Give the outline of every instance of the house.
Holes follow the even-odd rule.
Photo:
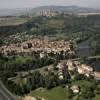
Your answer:
[[[79,61],[74,61],[74,63],[77,67],[78,66],[81,64]]]
[[[62,79],[60,80],[64,79],[63,75],[59,75],[59,79]]]
[[[76,70],[76,66],[75,68],[73,61],[69,60],[67,62],[68,70],[71,71],[75,71]]]
[[[68,66],[73,66],[73,64],[72,60],[68,60],[67,63]]]
[[[76,93],[75,94],[80,92],[80,89],[78,85],[73,85],[70,89],[74,92],[72,93]]]
[[[77,69],[73,66],[68,66],[68,70],[71,71],[75,71]]]
[[[88,71],[89,72],[93,72],[93,68],[85,64],[82,64],[81,66],[83,69]]]
[[[85,74],[85,72],[79,65],[77,70],[79,74]]]
[[[56,67],[59,69],[63,69],[64,67],[63,63],[59,63]]]
[[[45,57],[45,53],[43,52],[40,53],[40,58],[41,58]]]
[[[78,73],[81,74],[85,75],[85,76],[89,77],[93,71],[93,68],[85,64],[81,64],[81,65],[77,67]]]
[[[95,79],[100,80],[100,72],[94,72],[93,75]]]
[[[64,77],[63,78],[63,73],[64,65],[61,63],[60,62],[57,66],[58,70],[58,73],[59,79],[63,79]]]

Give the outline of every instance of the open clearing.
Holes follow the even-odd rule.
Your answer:
[[[63,87],[59,86],[52,89],[48,90],[47,90],[43,88],[40,88],[33,91],[31,91],[29,95],[35,97],[39,97],[37,96],[42,97],[46,100],[69,100],[67,99],[68,97],[68,90],[65,88],[61,88]],[[82,90],[82,87],[91,85],[91,82],[83,80],[78,81],[72,82],[73,86],[75,83],[75,85],[79,85],[81,88]],[[93,98],[93,100],[100,100],[100,96],[95,96],[97,97]]]
[[[100,15],[100,13],[80,13],[77,15],[81,16],[85,16],[96,15]]]
[[[27,18],[20,18],[12,17],[14,18],[10,17],[8,18],[0,18],[0,26],[8,26],[19,25],[25,23],[27,20]]]
[[[46,100],[66,100],[66,98],[68,94],[67,95],[68,91],[66,89],[59,86],[60,87],[56,87],[54,88],[49,90],[43,89],[38,89],[34,91],[31,91],[29,95],[36,97],[40,96],[41,97],[42,97]]]
[[[30,96],[26,96],[21,99],[23,100],[36,100],[36,98]]]
[[[97,96],[92,99],[94,100],[100,100],[100,95],[97,95]]]

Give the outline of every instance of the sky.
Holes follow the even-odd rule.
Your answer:
[[[0,8],[32,8],[40,6],[53,5],[62,5],[67,6],[72,5],[76,5],[84,7],[99,8],[100,8],[99,5],[100,7],[100,0],[0,0]]]

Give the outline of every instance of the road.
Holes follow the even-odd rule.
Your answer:
[[[88,60],[95,59],[99,59],[100,58],[100,54],[99,56],[91,56],[87,57]],[[74,60],[80,60],[82,58],[73,58],[75,59],[71,59]]]
[[[2,82],[0,80],[0,100],[20,100],[18,98],[8,91],[8,89],[4,86]]]
[[[27,71],[15,72],[17,75],[21,74],[25,76],[26,75],[30,72],[33,73],[34,71],[38,71],[42,70],[42,72],[45,68],[49,68],[53,66],[53,64],[46,66],[44,66],[44,67],[31,70]],[[90,60],[93,59],[99,59],[100,57],[100,56],[91,56],[89,57],[86,58]],[[16,79],[18,77],[12,77],[7,80],[12,80],[12,81]],[[70,59],[74,61],[77,60],[81,60],[81,58],[73,58],[75,59]],[[66,62],[68,60],[61,60],[61,62]],[[52,57],[52,59],[53,59],[53,58]]]
[[[7,79],[13,81],[17,79],[17,76],[20,75],[20,74],[24,76],[27,76],[29,73],[30,71],[32,73],[36,71],[41,71],[41,72],[45,70],[45,68],[50,68],[54,65],[53,64],[46,66],[45,66],[41,68],[34,69],[32,70],[26,71],[14,72],[18,75],[14,77],[9,78]]]

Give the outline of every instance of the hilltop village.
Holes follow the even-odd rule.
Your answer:
[[[25,89],[24,85],[28,86],[27,85],[33,80],[38,84],[34,84],[34,89],[36,89],[42,86],[47,88],[48,89],[54,87],[59,84],[63,84],[70,83],[70,85],[66,85],[66,89],[67,87],[68,91],[72,91],[72,93],[76,95],[77,94],[82,92],[82,88],[80,85],[76,84],[71,84],[70,82],[77,80],[93,80],[100,81],[100,72],[98,72],[90,65],[85,62],[83,62],[79,59],[77,59],[76,52],[75,44],[70,40],[51,40],[46,37],[46,38],[41,39],[39,38],[34,38],[27,41],[25,41],[21,43],[12,44],[3,46],[0,47],[0,51],[3,56],[4,54],[4,57],[11,57],[13,58],[15,56],[32,58],[33,59],[29,59],[21,65],[20,64],[18,61],[19,65],[16,66],[16,63],[14,63],[15,66],[13,72],[14,75],[12,77],[8,77],[7,80],[9,84],[9,81],[12,85],[13,87],[13,84],[19,88],[20,83],[19,80],[24,82],[25,83],[21,83],[22,87]],[[17,92],[16,93],[16,89],[14,89],[10,91],[12,91],[18,95],[19,95],[19,92]],[[32,57],[35,53],[37,55],[35,59],[35,61]],[[20,70],[20,66],[23,66],[22,68],[26,68],[24,70]],[[37,78],[36,77],[40,78],[38,80],[39,81],[40,81],[40,85],[38,81],[38,83],[37,82]],[[11,65],[7,67],[10,68],[10,67],[13,68],[13,66]],[[25,92],[20,92],[23,95],[24,93]],[[50,80],[49,81],[49,77],[52,77]],[[52,83],[47,83],[50,81]],[[24,58],[19,58],[22,59],[26,59]],[[57,61],[57,57],[59,58]],[[35,73],[35,76],[31,76],[34,75]],[[47,79],[44,78],[48,77]],[[5,65],[6,67],[8,66],[6,65]],[[31,90],[30,88],[29,92]],[[44,63],[47,62],[46,64]],[[36,61],[37,59],[37,63]],[[31,84],[33,84],[32,82]],[[40,98],[42,98],[41,96]],[[39,64],[41,65],[38,65]],[[55,79],[52,79],[53,78]]]
[[[74,14],[74,13],[69,12],[65,11],[60,12],[56,11],[53,9],[49,10],[45,10],[41,11],[36,15],[40,16],[51,17],[59,16],[57,15],[70,16]],[[78,16],[78,15],[77,14],[77,16]]]
[[[65,55],[66,52],[70,54],[73,54],[74,56],[75,53],[73,49],[73,45],[71,41],[66,41],[62,40],[56,41],[51,41],[47,39],[43,40],[45,39],[40,39],[36,38],[34,39],[20,43],[15,44],[11,44],[7,46],[8,45],[0,47],[0,52],[5,55],[19,54],[23,53],[30,54],[33,52],[40,52],[40,54],[41,58],[44,54],[44,53],[48,54],[52,52],[52,53],[56,54],[58,53],[59,55],[61,51],[63,51]]]
[[[2,46],[0,48],[0,53],[4,55],[4,56],[19,55],[33,55],[35,51],[41,59],[45,57],[51,57],[53,59],[54,59],[53,56],[50,56],[50,54],[56,55],[59,54],[63,53],[61,54],[64,56],[66,56],[71,55],[69,56],[75,58],[75,54],[76,55],[74,43],[70,40],[71,41],[59,40],[55,40],[53,41],[49,39],[47,37],[44,39],[35,38],[21,43],[13,44]],[[60,61],[56,67],[58,69],[58,73],[59,79],[63,79],[64,77],[63,72],[66,71],[70,76],[72,80],[74,78],[74,74],[76,73],[84,75],[87,77],[91,77],[91,76],[98,80],[100,80],[100,73],[95,71],[92,67],[84,63],[79,62],[81,61],[75,60],[76,61],[70,59],[73,59],[71,58],[67,58],[67,61],[66,58],[63,59],[65,60],[60,60]],[[53,67],[52,66],[48,66],[48,71],[53,71]]]
[[[27,10],[27,14],[22,13],[17,16],[15,14],[11,16],[1,16],[0,19],[0,100],[58,100],[100,100],[100,13],[98,13],[92,9],[88,8],[73,6],[67,6],[69,7],[63,6],[48,6],[44,7],[35,8],[29,11],[26,8],[25,11]],[[16,13],[15,10],[12,12]],[[7,14],[9,11],[7,9]],[[96,13],[92,13],[92,11],[95,12]]]

